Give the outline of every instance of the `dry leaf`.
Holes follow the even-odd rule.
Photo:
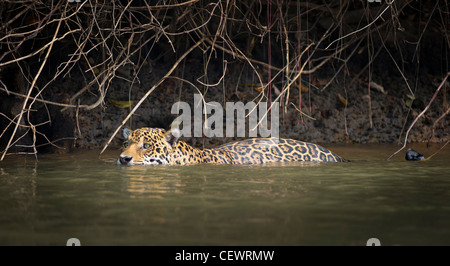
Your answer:
[[[110,99],[106,100],[115,106],[119,108],[123,108],[122,109],[131,107],[133,105],[134,101],[122,101]]]
[[[387,94],[387,92],[385,91],[383,86],[376,83],[372,81],[368,84],[370,84],[370,88],[374,89],[384,94]]]
[[[337,97],[339,101],[344,107],[348,105],[348,103],[347,99],[346,99],[339,93],[338,92]]]

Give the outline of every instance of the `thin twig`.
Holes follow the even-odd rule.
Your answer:
[[[23,103],[21,111],[14,129],[12,134],[0,159],[2,162],[9,148],[18,128],[28,101],[34,88],[38,78],[44,66],[47,61],[49,55],[52,50],[53,45],[56,39],[61,23],[62,20],[59,20],[56,30],[50,45],[48,49],[45,57],[40,67],[31,84],[26,98]]]
[[[409,133],[412,128],[418,120],[419,118],[423,116],[423,115],[429,108],[435,99],[439,92],[442,87],[444,87],[444,85],[447,79],[450,75],[450,71],[443,80],[439,86],[436,90],[434,94],[428,104],[424,109],[414,120],[408,129],[406,133],[403,146],[398,150],[392,154],[387,158],[387,160],[391,159],[391,158],[405,148],[408,138]]]
[[[120,129],[122,128],[129,119],[151,93],[168,78],[177,67],[182,60],[196,48],[205,41],[203,40],[205,39],[201,39],[188,50],[177,60],[169,71],[155,84],[150,88],[147,92],[134,107],[131,111],[127,116],[116,129],[101,151],[99,155],[100,156],[105,151],[107,147]]]

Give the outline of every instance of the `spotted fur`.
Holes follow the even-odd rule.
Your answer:
[[[124,130],[124,136],[126,140],[124,144],[125,149],[121,154],[118,160],[118,164],[128,165],[143,164],[179,165],[209,163],[216,164],[259,164],[273,162],[313,161],[326,162],[341,162],[346,160],[327,149],[316,144],[289,139],[275,138],[256,138],[233,142],[210,149],[201,150],[193,147],[178,139],[180,134],[178,130],[170,131],[166,131],[162,129],[148,128],[142,128],[134,131],[127,129]]]

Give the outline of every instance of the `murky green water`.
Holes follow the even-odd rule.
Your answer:
[[[11,157],[0,163],[0,245],[65,245],[68,238],[78,238],[82,245],[365,245],[369,238],[376,237],[385,245],[450,245],[450,150],[446,148],[428,162],[407,162],[403,160],[404,153],[390,161],[384,161],[397,148],[392,145],[331,147],[334,151],[355,162],[251,166],[217,166],[205,165],[178,167],[142,166],[125,167],[116,165],[114,157],[119,152],[111,152],[100,160],[96,158],[99,152],[80,152],[69,155],[41,155],[37,163],[33,157]],[[422,146],[416,149],[428,156],[439,147],[428,149]]]

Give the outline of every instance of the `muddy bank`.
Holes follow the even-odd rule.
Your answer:
[[[291,89],[288,105],[280,107],[280,136],[312,142],[327,143],[371,143],[384,142],[393,143],[403,141],[406,131],[418,114],[424,109],[436,88],[435,81],[423,74],[420,79],[420,98],[414,101],[411,107],[405,88],[401,94],[397,88],[404,87],[404,81],[397,77],[386,77],[378,82],[383,85],[384,93],[373,89],[369,90],[365,82],[345,88],[345,83],[333,84],[322,91],[319,85],[308,85],[308,91],[301,92],[296,88]],[[132,100],[134,105],[158,79],[171,64],[167,64],[142,77],[140,84],[131,86],[118,82],[110,88],[109,97],[102,107],[90,111],[80,110],[77,116],[73,109],[66,112],[73,124],[72,128],[77,132],[75,146],[81,148],[102,148],[115,130],[127,116],[133,106],[122,108],[110,100],[127,101]],[[168,129],[171,123],[178,115],[171,114],[172,106],[178,101],[186,102],[194,109],[194,94],[199,92],[185,83],[181,84],[169,79],[149,96],[126,124],[129,128],[156,127]],[[419,119],[412,129],[408,138],[408,142],[447,142],[449,135],[449,120],[444,118],[434,126],[436,119],[441,116],[448,92],[440,94],[423,117]],[[216,101],[224,106],[227,101],[246,103],[250,101],[258,102],[259,94],[256,89],[245,87],[241,84],[256,84],[255,80],[249,78],[237,84],[228,83],[231,89],[224,91],[221,86],[209,87],[204,96],[206,102]],[[196,146],[208,147],[228,142],[235,138],[185,138],[183,139]],[[199,66],[189,68],[193,82],[202,74]],[[120,131],[111,144],[115,147],[120,147],[123,139]],[[60,87],[71,88],[77,83],[67,79]],[[91,94],[81,101],[93,101]],[[314,78],[326,81],[327,77],[318,76]],[[215,76],[219,77],[223,74],[218,71]],[[262,99],[270,102],[270,96]],[[272,93],[271,98],[275,98],[276,94]],[[301,115],[300,111],[300,96],[301,98]]]
[[[411,101],[410,93],[402,76],[397,73],[392,65],[385,66],[374,63],[377,67],[373,74],[373,81],[382,86],[382,90],[369,88],[367,80],[363,75],[350,84],[352,75],[339,74],[330,85],[324,88],[328,81],[334,76],[331,68],[327,67],[309,76],[302,77],[303,89],[299,90],[298,86],[291,86],[289,93],[289,102],[283,96],[280,106],[280,136],[304,141],[322,143],[394,143],[404,140],[405,133],[415,118],[428,104],[440,81],[439,76],[421,73],[416,77],[409,75],[416,82],[415,100]],[[44,135],[38,134],[36,141],[26,134],[20,141],[23,149],[36,143],[40,152],[65,152],[75,148],[90,149],[101,149],[136,104],[155,83],[159,81],[172,66],[175,58],[168,56],[142,69],[133,85],[125,79],[132,79],[132,69],[126,68],[120,69],[124,79],[115,79],[108,89],[108,95],[99,106],[91,110],[62,107],[38,102],[34,104],[35,111],[31,113],[30,119],[35,124],[42,124],[39,129]],[[171,113],[172,106],[179,101],[184,101],[194,109],[194,94],[202,93],[206,102],[216,101],[224,106],[226,102],[273,101],[277,96],[277,89],[283,86],[282,81],[274,82],[274,86],[261,97],[257,79],[250,69],[242,67],[241,63],[229,64],[224,75],[221,58],[210,62],[207,79],[201,79],[204,75],[202,61],[198,59],[201,53],[193,53],[187,60],[182,77],[190,83],[174,78],[167,79],[149,95],[125,125],[133,129],[144,127],[155,127],[168,129],[171,123],[178,115]],[[445,142],[449,140],[450,120],[445,117],[435,124],[439,117],[445,112],[449,93],[447,89],[443,89],[425,114],[415,124],[408,137],[408,142]],[[67,103],[73,93],[82,89],[86,84],[84,76],[75,72],[71,77],[57,79],[42,94],[43,99],[52,99],[56,102]],[[23,96],[6,95],[2,93],[2,112],[16,115],[23,101]],[[198,147],[209,147],[225,143],[237,138],[183,138],[189,143]],[[78,101],[88,105],[96,102],[101,95],[93,87],[80,94]],[[116,148],[121,146],[123,139],[121,130],[109,145]],[[210,84],[214,84],[223,79],[217,86],[201,86],[206,81]],[[386,75],[386,67],[391,68],[391,75]],[[8,122],[3,116],[3,126]],[[358,65],[353,65],[353,69],[358,69]],[[7,138],[3,137],[3,147]],[[22,134],[25,129],[19,128]]]

